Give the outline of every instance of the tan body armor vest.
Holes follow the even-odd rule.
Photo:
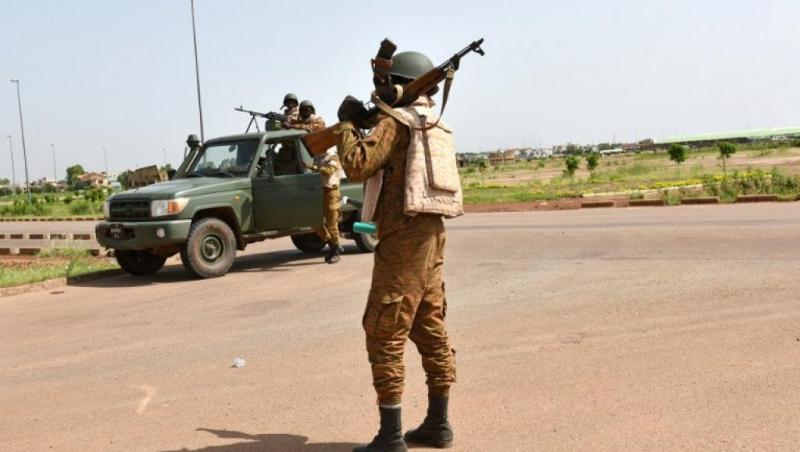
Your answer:
[[[451,130],[440,120],[437,124],[438,116],[430,109],[431,101],[427,98],[421,98],[409,107],[392,109],[385,105],[379,105],[384,112],[408,127],[410,131],[409,148],[407,148],[404,205],[404,214],[411,216],[421,213],[436,214],[451,218],[463,215],[463,198],[455,153],[455,148]],[[372,221],[382,187],[383,177],[383,170],[379,170],[366,181],[365,191],[362,213],[362,221]]]
[[[438,214],[448,217],[456,217],[463,214],[463,202],[452,131],[440,120],[437,124],[438,116],[431,110],[428,98],[422,98],[409,107],[393,109],[405,119],[411,134],[407,153],[404,213],[411,216],[421,213]]]

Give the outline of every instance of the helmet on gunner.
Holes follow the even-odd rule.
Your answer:
[[[296,94],[293,93],[289,93],[284,96],[283,102],[283,106],[286,107],[291,107],[290,102],[293,102],[295,107],[299,103],[298,98]]]
[[[315,108],[312,102],[308,100],[303,100],[299,105],[299,113],[301,117],[305,119],[315,113]]]

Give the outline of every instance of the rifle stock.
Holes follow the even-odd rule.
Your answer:
[[[321,130],[306,134],[301,137],[301,140],[311,155],[315,156],[323,154],[330,148],[336,145],[334,130],[338,123]]]

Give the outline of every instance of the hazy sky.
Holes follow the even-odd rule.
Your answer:
[[[798,0],[741,1],[735,0],[519,1],[292,2],[229,0],[197,0],[198,41],[206,137],[243,132],[249,117],[232,110],[237,106],[264,111],[277,110],[286,91],[297,92],[302,99],[312,99],[326,120],[333,123],[338,104],[347,93],[366,99],[371,89],[369,62],[382,38],[389,36],[403,50],[421,50],[438,63],[477,37],[485,37],[485,58],[470,54],[457,74],[445,118],[455,130],[459,151],[476,151],[512,146],[546,146],[571,141],[580,143],[633,140],[666,135],[800,124],[800,34],[797,30],[800,7]],[[16,93],[8,78],[20,78],[31,179],[53,174],[49,143],[55,143],[59,178],[68,164],[80,163],[87,169],[103,170],[102,147],[107,147],[111,172],[164,161],[162,148],[173,165],[181,159],[186,134],[199,133],[194,74],[189,0],[85,1],[2,0],[0,12],[0,177],[11,176],[7,134],[13,135],[18,181],[24,178]]]

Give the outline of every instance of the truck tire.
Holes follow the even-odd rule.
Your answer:
[[[185,269],[198,278],[210,278],[223,276],[227,273],[233,264],[236,253],[236,237],[228,224],[218,218],[204,218],[192,224],[186,242],[181,248],[181,258]]]
[[[132,275],[138,276],[153,275],[162,268],[166,260],[166,257],[156,255],[146,250],[116,250],[115,255],[117,262],[124,271]]]
[[[309,233],[305,234],[292,235],[291,239],[296,248],[302,252],[311,254],[320,252],[325,247],[326,243],[320,239],[318,235],[314,233]]]
[[[369,234],[353,233],[353,238],[357,246],[362,252],[369,253],[373,253],[377,246],[379,240],[375,234]],[[359,222],[361,218],[361,211],[359,210],[354,214],[354,218],[353,222]]]

